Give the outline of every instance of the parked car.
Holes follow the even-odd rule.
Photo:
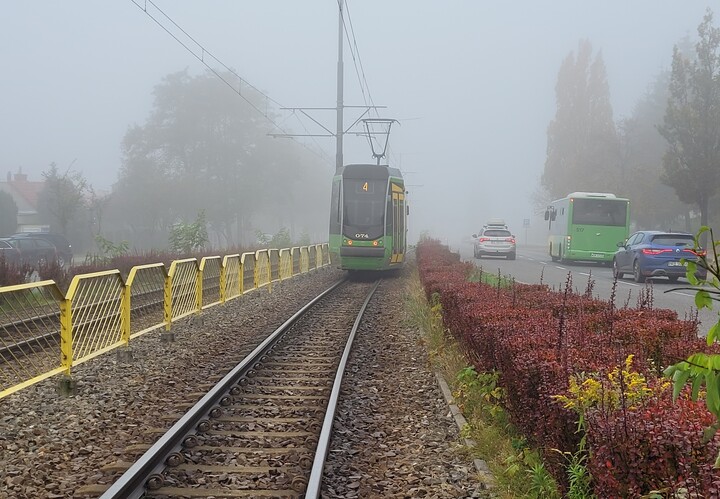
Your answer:
[[[9,265],[19,265],[21,262],[21,255],[20,250],[11,245],[9,241],[4,239],[0,239],[0,259],[5,260],[3,261]]]
[[[73,256],[73,252],[72,247],[67,238],[60,234],[47,232],[34,232],[30,233],[20,233],[10,236],[14,238],[16,237],[40,239],[47,241],[54,245],[57,251],[57,260],[59,265],[63,267],[72,264]]]
[[[479,234],[472,234],[475,239],[474,248],[474,258],[480,258],[484,255],[504,256],[509,260],[514,260],[516,257],[516,242],[515,237],[507,228],[504,224],[502,226],[494,225],[487,225],[481,230]]]
[[[12,236],[1,239],[8,243],[14,248],[18,250],[20,254],[20,263],[30,265],[34,267],[46,263],[58,261],[58,254],[55,246],[51,243],[43,239],[39,238],[19,237]]]
[[[620,280],[625,274],[632,274],[636,282],[643,283],[647,278],[660,277],[667,277],[671,282],[675,282],[686,275],[686,269],[683,261],[697,261],[698,255],[694,248],[694,236],[689,233],[681,233],[654,231],[640,231],[631,235],[626,241],[618,243],[618,248],[613,259],[613,275]],[[696,277],[703,279],[707,276],[707,270],[698,266]]]

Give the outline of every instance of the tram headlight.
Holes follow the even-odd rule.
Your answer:
[[[347,245],[352,246],[353,242],[352,240],[347,240]]]

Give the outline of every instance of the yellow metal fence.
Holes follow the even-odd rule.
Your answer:
[[[241,296],[246,293],[265,286],[271,292],[272,284],[329,264],[328,243],[314,246],[265,250],[249,253],[181,260],[172,261],[169,270],[161,263],[133,267],[124,281],[118,269],[75,276],[66,293],[62,293],[53,280],[10,286],[0,287],[0,398],[58,374],[70,375],[72,367],[121,346],[128,346],[131,339],[151,331],[170,329],[172,322]]]

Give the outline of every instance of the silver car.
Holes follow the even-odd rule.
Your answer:
[[[480,234],[472,234],[475,239],[474,248],[474,258],[480,258],[485,255],[494,256],[504,256],[509,260],[514,260],[516,257],[516,240],[514,235],[506,228],[501,228],[489,226],[483,228]]]

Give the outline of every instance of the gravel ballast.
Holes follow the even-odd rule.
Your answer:
[[[229,303],[205,310],[199,318],[172,325],[175,341],[162,343],[159,329],[131,341],[133,362],[120,362],[113,351],[72,369],[78,395],[63,398],[56,391],[58,378],[51,378],[0,400],[0,498],[79,498],[99,496],[80,492],[85,485],[109,485],[122,473],[112,467],[139,457],[128,449],[151,445],[183,412],[177,408],[193,405],[213,381],[217,380],[305,303],[343,275],[338,270],[322,269],[273,285],[272,292],[257,290]],[[325,497],[489,497],[478,478],[471,458],[463,450],[459,432],[427,361],[420,334],[409,325],[403,311],[406,276],[384,280],[369,309],[370,323],[360,331],[346,377],[328,464]]]

